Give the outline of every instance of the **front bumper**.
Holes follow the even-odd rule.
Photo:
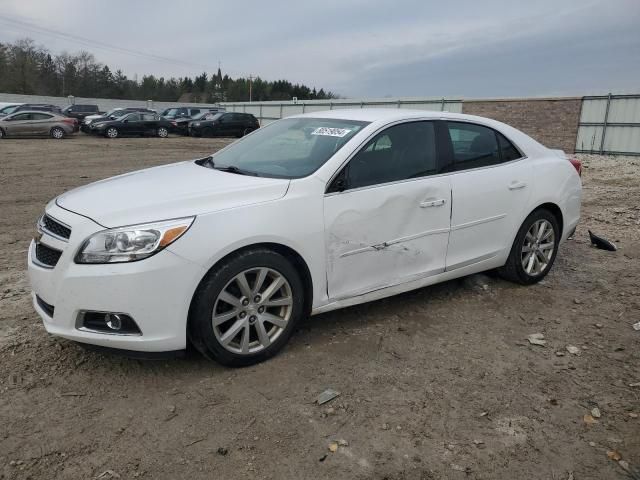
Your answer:
[[[80,245],[87,236],[104,228],[86,218],[74,214],[54,205],[46,210],[50,216],[72,227],[72,232],[68,243],[44,233],[39,242],[63,252],[54,268],[45,268],[34,262],[36,240],[32,241],[28,255],[28,274],[32,288],[33,304],[49,333],[79,342],[117,349],[145,352],[160,352],[180,350],[186,348],[186,327],[189,305],[196,286],[205,273],[202,267],[173,253],[167,249],[151,257],[137,262],[99,265],[82,265],[74,263],[73,259]],[[124,313],[132,317],[143,335],[123,335],[80,330],[77,321],[82,310]],[[54,308],[53,314],[38,301],[38,297]]]

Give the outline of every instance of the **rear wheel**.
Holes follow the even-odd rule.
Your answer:
[[[304,311],[304,289],[298,272],[284,256],[268,249],[254,249],[231,257],[207,274],[195,294],[189,316],[188,335],[194,346],[207,357],[229,366],[246,366],[266,360],[277,353],[287,342]]]
[[[545,209],[539,209],[530,214],[521,226],[514,242],[509,256],[505,265],[498,270],[505,279],[525,285],[536,283],[543,279],[549,272],[555,260],[560,238],[560,230],[557,218],[549,211]]]
[[[119,134],[118,130],[114,127],[109,127],[105,132],[106,137],[111,138],[117,138]]]
[[[157,130],[157,136],[161,138],[167,138],[168,136],[168,132],[167,128],[163,127],[159,127]]]
[[[65,135],[65,134],[64,130],[60,127],[53,127],[50,132],[50,136],[55,139],[62,139]]]

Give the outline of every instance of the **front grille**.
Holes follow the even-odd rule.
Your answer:
[[[42,219],[41,223],[43,230],[53,234],[54,235],[65,239],[69,239],[71,233],[71,229],[49,216],[45,214]]]
[[[35,255],[38,262],[43,265],[49,267],[53,268],[57,263],[62,253],[62,252],[49,247],[41,243],[36,243],[35,250]]]
[[[45,312],[49,317],[53,317],[55,308],[54,306],[47,303],[40,297],[36,294],[36,299],[37,303]]]

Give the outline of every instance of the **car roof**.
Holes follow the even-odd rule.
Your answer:
[[[519,130],[496,120],[478,116],[442,111],[416,110],[392,108],[363,108],[361,109],[337,109],[307,113],[293,116],[288,118],[321,118],[347,120],[370,122],[374,126],[382,126],[397,121],[416,119],[440,119],[471,122],[487,126],[501,132],[529,155],[538,152],[546,151],[546,148],[535,140]]]

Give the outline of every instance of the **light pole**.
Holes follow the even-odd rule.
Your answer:
[[[254,78],[251,74],[248,76],[249,82],[249,102],[252,102],[252,81]]]

